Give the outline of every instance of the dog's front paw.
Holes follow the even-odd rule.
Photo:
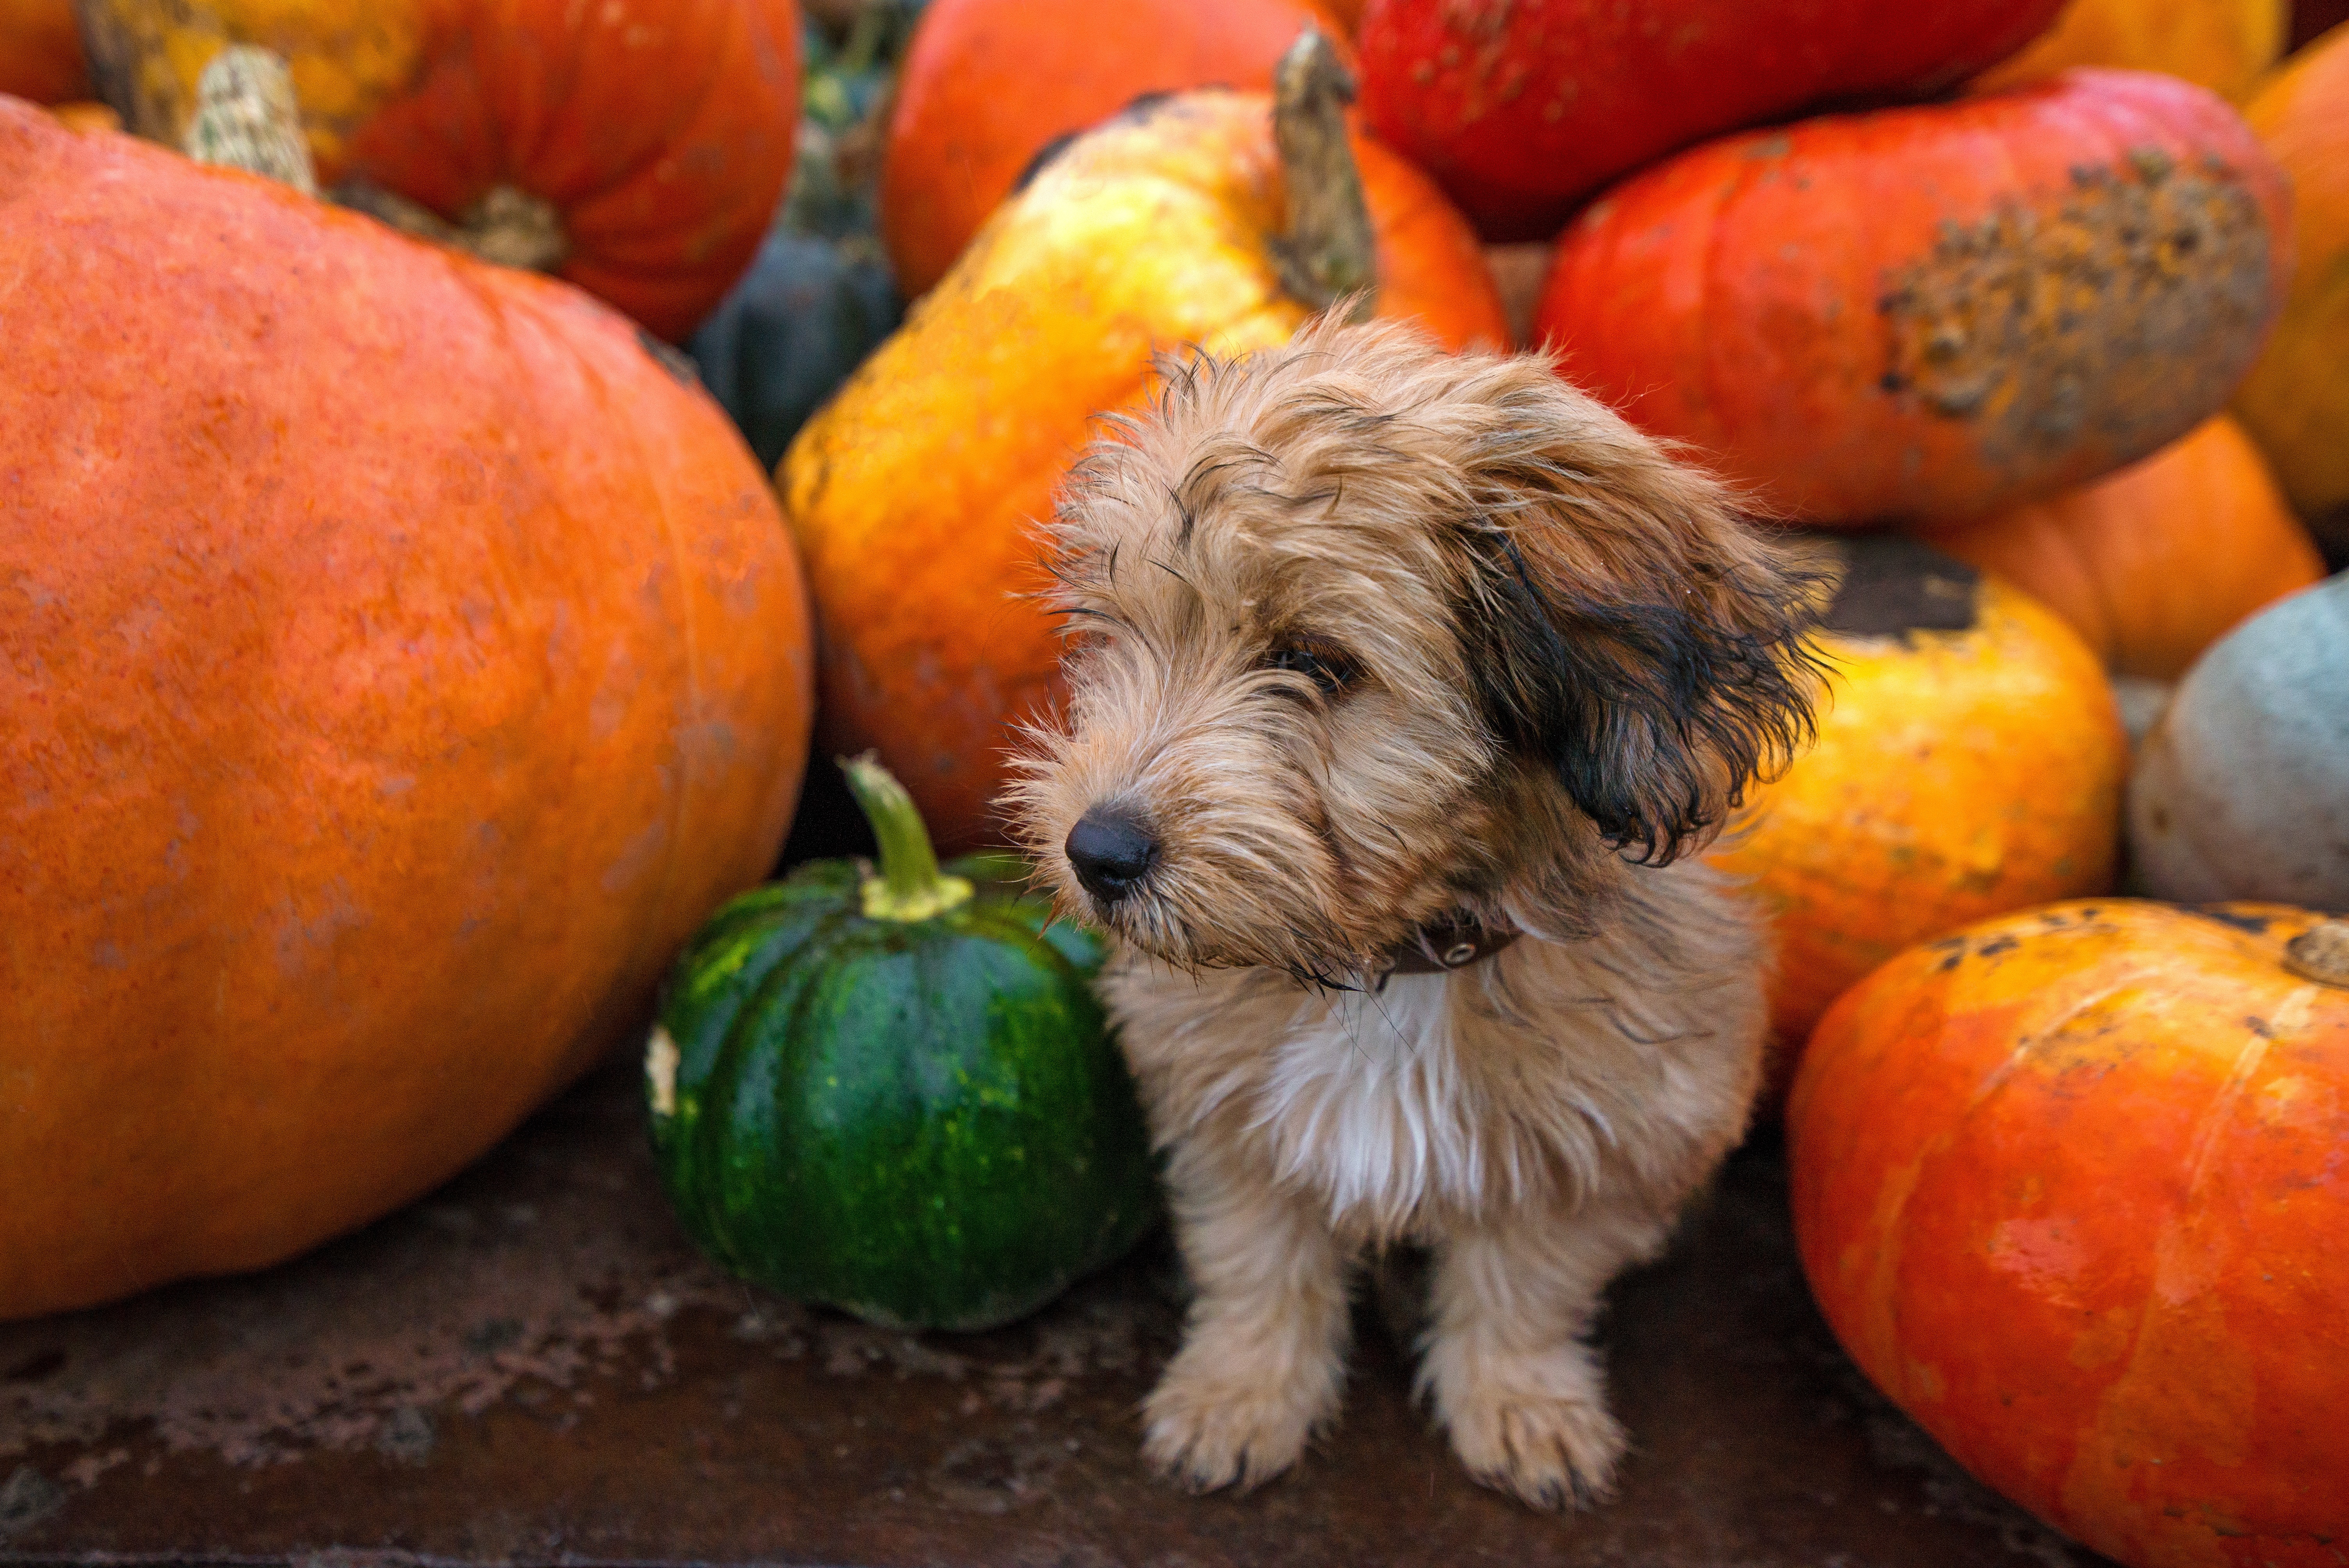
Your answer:
[[[1540,1357],[1475,1358],[1437,1357],[1431,1382],[1455,1454],[1480,1482],[1513,1492],[1530,1505],[1547,1509],[1591,1506],[1612,1496],[1616,1469],[1629,1444],[1626,1433],[1606,1407],[1602,1382],[1585,1348],[1576,1344]]]
[[[1144,1459],[1157,1472],[1196,1493],[1237,1484],[1245,1491],[1290,1468],[1334,1401],[1319,1391],[1281,1387],[1276,1378],[1252,1383],[1226,1375],[1207,1376],[1186,1370],[1181,1357],[1144,1403]]]

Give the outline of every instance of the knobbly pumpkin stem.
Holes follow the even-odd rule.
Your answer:
[[[494,187],[452,223],[417,201],[356,176],[338,182],[327,195],[336,204],[367,214],[410,236],[465,252],[478,259],[518,269],[545,273],[556,270],[569,254],[569,241],[557,209],[544,198],[502,184]]]
[[[1325,36],[1309,26],[1285,53],[1275,72],[1274,132],[1287,191],[1287,233],[1277,244],[1284,284],[1292,294],[1319,308],[1351,298],[1350,320],[1367,319],[1373,310],[1377,284],[1374,235],[1358,168],[1350,150],[1344,112],[1355,95],[1355,83]]]
[[[196,162],[238,169],[286,183],[307,195],[316,195],[315,171],[287,62],[273,51],[251,45],[231,45],[221,49],[204,68],[198,80],[195,107],[182,139],[182,150]]]
[[[862,884],[863,913],[870,919],[906,922],[924,920],[957,907],[975,895],[971,882],[942,873],[925,825],[910,796],[871,751],[853,759],[839,759],[850,789],[874,833],[879,851],[879,873],[866,878]]]
[[[2285,965],[2294,973],[2323,984],[2349,988],[2349,920],[2333,919],[2321,922],[2286,944]]]

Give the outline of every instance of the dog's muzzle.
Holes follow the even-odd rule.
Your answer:
[[[1157,861],[1159,843],[1135,816],[1115,808],[1096,808],[1081,818],[1067,836],[1063,850],[1081,885],[1103,904],[1114,904],[1133,892]]]

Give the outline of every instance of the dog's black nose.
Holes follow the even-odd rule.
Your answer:
[[[1157,841],[1133,816],[1113,809],[1098,809],[1087,812],[1070,831],[1064,845],[1066,854],[1084,887],[1104,903],[1114,903],[1130,893],[1154,863],[1158,851]]]

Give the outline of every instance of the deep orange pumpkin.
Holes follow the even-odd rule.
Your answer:
[[[1268,92],[1274,65],[1304,26],[1311,25],[1338,39],[1348,34],[1340,19],[1313,0],[932,0],[900,66],[881,188],[881,229],[903,292],[910,298],[933,287],[1043,148],[1106,119],[1144,95],[1214,87]]]
[[[2349,23],[2344,23],[2299,51],[2259,88],[2245,115],[2294,184],[2298,272],[2272,339],[2237,395],[2233,411],[2266,454],[2291,500],[2338,558],[2349,558]]]
[[[87,97],[88,83],[71,0],[0,0],[0,91],[47,105]]]
[[[2196,83],[2239,102],[2283,51],[2292,21],[2290,0],[2068,0],[2052,27],[2021,51],[1970,83],[1972,91],[1997,90],[2049,77],[2074,67],[2098,66],[2161,71]]]
[[[797,120],[799,20],[791,0],[79,0],[103,39],[96,71],[102,91],[134,131],[178,145],[201,71],[223,42],[258,43],[289,60],[323,189],[361,180],[460,222],[500,186],[545,203],[568,247],[555,271],[672,340],[689,333],[748,265],[789,177]]]
[[[2323,577],[2323,560],[2275,484],[2256,448],[2231,420],[2220,415],[2156,454],[2095,482],[1970,522],[1928,527],[1920,535],[1951,555],[2008,578],[2064,616],[2111,669],[2122,674],[2165,680],[2178,679],[2201,651],[2251,613]]]
[[[1312,308],[1285,293],[1273,247],[1284,225],[1285,184],[1265,96],[1206,91],[1162,100],[1079,138],[995,215],[947,276],[798,435],[776,476],[807,562],[821,628],[823,742],[836,750],[878,749],[942,842],[961,848],[999,835],[989,805],[1004,779],[1009,723],[1055,701],[1059,645],[1056,624],[1038,605],[1014,597],[1042,585],[1031,520],[1049,515],[1053,492],[1101,411],[1133,407],[1150,393],[1150,353],[1196,342],[1226,353],[1286,341]],[[1505,343],[1507,324],[1474,235],[1429,181],[1372,142],[1352,140],[1376,236],[1379,315],[1419,321],[1447,345]]]
[[[1914,943],[1987,916],[2053,899],[2106,890],[2113,872],[2128,750],[2111,692],[2095,657],[2055,615],[2013,587],[1897,538],[1858,537],[1836,547],[1851,563],[1815,644],[1831,671],[1816,744],[1752,797],[1751,824],[1711,857],[1746,882],[1772,925],[1778,957],[1771,985],[1771,1029],[1778,1048],[1772,1083],[1783,1088],[1795,1051],[1834,999],[1879,964]]]
[[[2054,18],[2062,0],[1941,0],[1898,7],[1866,0],[1642,0],[1639,3],[1499,4],[1485,0],[1371,0],[1359,28],[1365,119],[1376,134],[1429,170],[1491,239],[1531,241],[1554,234],[1576,201],[1611,180],[1702,138],[1785,117],[1806,104],[1829,99],[1919,97],[1954,85],[2019,47]]]
[[[1795,1216],[1803,1264],[1828,1322],[1865,1372],[1974,1474],[2095,1550],[2137,1568],[2333,1568],[2349,1515],[2349,989],[2287,966],[2287,944],[2315,917],[2277,905],[2219,905],[2203,912],[2120,901],[2054,905],[1988,923],[1904,954],[1846,995],[1807,1047],[1786,1114]]]
[[[2281,307],[2290,267],[2286,181],[2240,119],[2207,90],[2153,73],[2078,70],[2037,87],[1928,107],[1828,117],[1707,144],[1644,171],[1595,201],[1562,237],[1534,330],[1567,353],[1566,373],[1651,431],[1688,442],[1771,507],[1820,524],[1973,515],[2099,476],[2174,440],[2223,406]]]
[[[207,170],[128,137],[76,135],[22,102],[0,106],[0,335],[10,353],[0,400],[0,1162],[15,1187],[0,1215],[0,1318],[82,1305],[179,1276],[263,1265],[373,1217],[447,1179],[644,1017],[662,968],[704,913],[770,868],[804,765],[812,665],[802,580],[762,475],[715,404],[647,353],[633,325],[566,285],[467,261],[243,174]]]

